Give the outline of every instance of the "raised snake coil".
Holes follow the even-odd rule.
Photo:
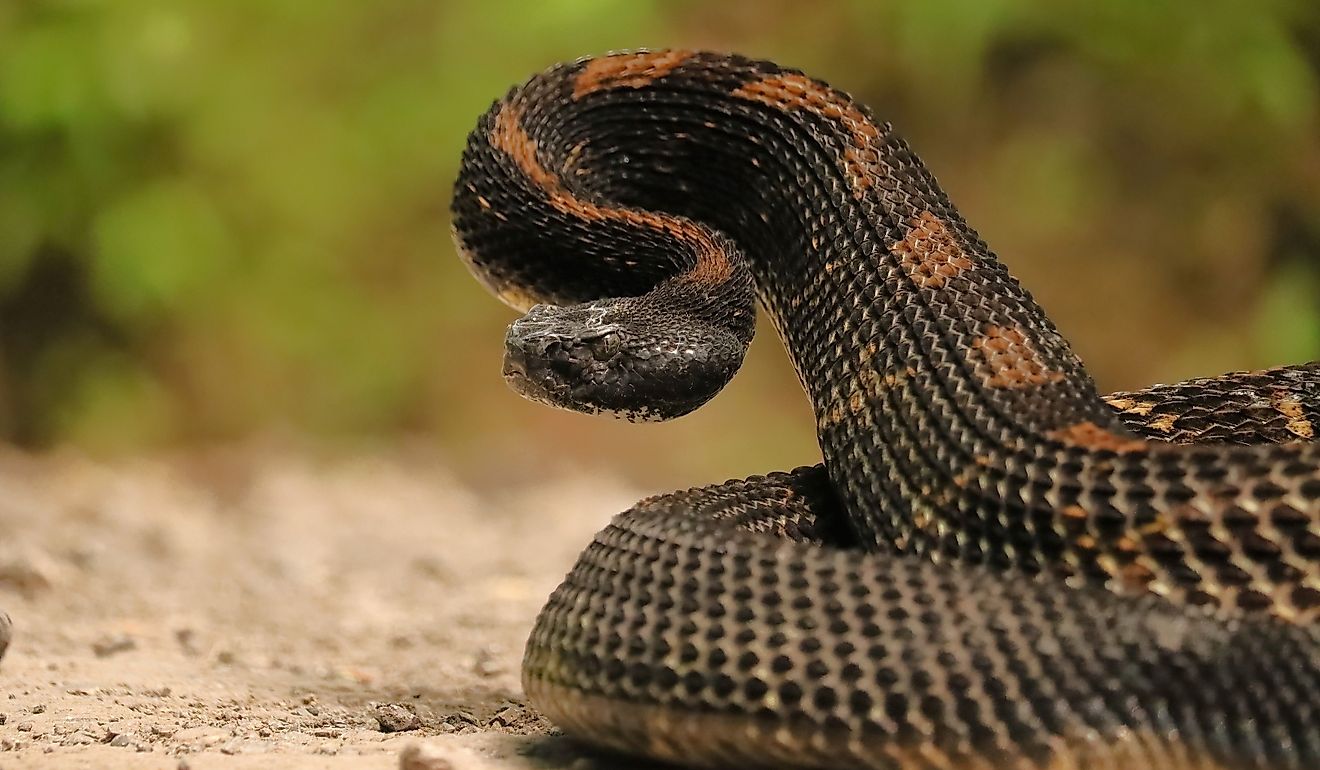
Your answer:
[[[592,543],[544,609],[528,643],[522,680],[530,700],[571,734],[604,747],[693,765],[909,768],[1320,768],[1320,363],[1102,396],[1051,322],[961,218],[908,146],[849,96],[794,71],[725,54],[660,51],[619,54],[555,67],[511,91],[482,118],[466,149],[453,203],[455,242],[478,277],[509,304],[531,312],[510,331],[511,380],[555,403],[574,396],[555,377],[610,377],[539,341],[544,370],[521,363],[546,308],[625,297],[632,316],[676,329],[680,342],[654,341],[644,357],[702,359],[684,336],[690,327],[719,328],[745,346],[754,290],[783,339],[816,414],[824,465],[648,499],[617,517]],[[713,393],[732,372],[722,364],[698,384]],[[586,342],[600,359],[620,355],[597,334]]]

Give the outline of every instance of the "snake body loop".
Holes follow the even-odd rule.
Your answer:
[[[1063,337],[961,217],[908,146],[849,96],[796,71],[724,54],[661,51],[619,54],[555,67],[511,91],[483,116],[466,149],[453,204],[456,243],[474,273],[506,302],[527,311],[506,340],[506,377],[523,394],[560,406],[642,419],[675,417],[705,402],[732,376],[750,339],[756,296],[782,337],[816,415],[823,465],[648,499],[616,518],[585,552],[538,619],[527,648],[523,682],[530,698],[565,730],[603,746],[697,765],[910,768],[1320,768],[1320,442],[1320,363],[1102,397]]]

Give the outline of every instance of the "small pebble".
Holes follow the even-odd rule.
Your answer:
[[[136,649],[137,643],[132,637],[121,634],[102,637],[92,643],[92,650],[97,657],[104,658],[119,653]]]
[[[428,744],[410,743],[401,750],[399,757],[399,770],[454,770],[454,766],[450,760],[444,756],[436,749]]]
[[[492,648],[483,648],[477,652],[473,670],[480,676],[486,678],[492,677],[504,672],[504,661],[500,651]]]
[[[196,641],[196,632],[190,628],[182,628],[175,631],[175,638],[181,649],[187,654],[194,655],[198,653]]]
[[[418,729],[421,725],[420,720],[414,712],[405,706],[395,703],[386,703],[378,706],[375,710],[375,716],[381,732],[390,733],[408,731]]]

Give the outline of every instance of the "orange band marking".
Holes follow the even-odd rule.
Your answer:
[[[586,221],[613,221],[660,231],[690,246],[696,257],[696,263],[685,277],[704,282],[720,282],[730,277],[733,269],[725,249],[713,239],[706,230],[686,219],[635,209],[605,206],[576,197],[564,187],[559,177],[545,167],[538,156],[538,146],[522,126],[520,107],[513,103],[506,103],[499,109],[489,139],[491,146],[507,155],[525,176],[548,195],[550,205],[561,212]]]
[[[780,73],[749,83],[734,91],[733,96],[763,104],[784,112],[801,110],[838,123],[848,131],[851,140],[845,149],[840,163],[857,199],[863,197],[872,185],[874,179],[883,173],[876,145],[883,136],[882,132],[867,115],[847,98],[827,86],[804,75],[793,73]]]
[[[653,52],[642,52],[609,56],[592,60],[585,65],[574,81],[573,99],[577,100],[593,93],[619,88],[641,88],[667,75],[692,57],[693,52],[685,50],[668,50]]]

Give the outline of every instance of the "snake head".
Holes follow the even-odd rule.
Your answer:
[[[511,388],[528,399],[561,408],[592,414],[607,414],[632,421],[660,421],[684,415],[711,399],[729,380],[740,366],[747,344],[731,333],[688,316],[653,309],[648,303],[634,299],[610,299],[569,306],[536,305],[508,328],[503,373]]]

